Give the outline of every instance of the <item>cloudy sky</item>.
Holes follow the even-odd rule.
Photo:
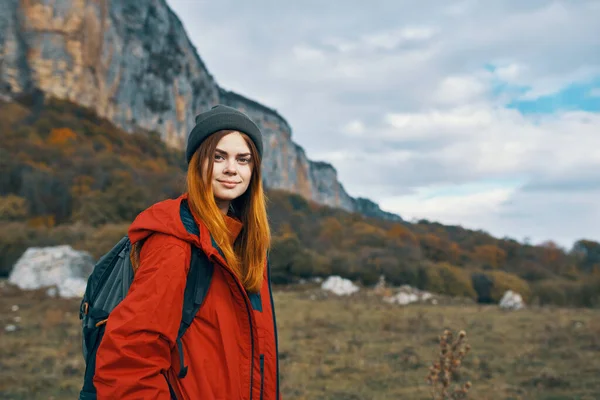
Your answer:
[[[547,0],[428,0],[416,1],[386,0],[330,2],[318,1],[241,1],[167,0],[182,22],[205,64],[222,87],[243,94],[278,110],[292,126],[294,140],[305,148],[311,160],[326,160],[336,167],[341,181],[350,195],[368,197],[408,220],[423,218],[487,231],[494,235],[539,243],[551,239],[568,249],[577,238],[600,240],[600,16],[600,0]]]

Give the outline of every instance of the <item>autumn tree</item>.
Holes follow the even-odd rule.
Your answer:
[[[319,240],[323,246],[339,246],[344,236],[344,227],[337,218],[331,217],[326,217],[321,221],[320,226],[320,231]]]
[[[589,272],[593,271],[595,267],[600,267],[600,243],[594,241],[588,240],[580,240],[575,243],[571,252],[576,258],[580,269],[581,270],[589,273]]]
[[[27,200],[24,198],[10,194],[12,195],[0,196],[0,221],[15,221],[24,220],[28,213],[28,209]]]
[[[48,144],[53,146],[64,147],[68,145],[73,143],[77,137],[76,133],[69,128],[52,128],[47,139]]]
[[[475,247],[474,252],[474,257],[483,267],[495,269],[500,268],[503,266],[506,260],[506,252],[495,245],[483,245]]]
[[[458,245],[434,234],[425,234],[417,236],[424,254],[427,259],[437,262],[448,262],[453,264],[458,261],[460,253],[460,249]]]

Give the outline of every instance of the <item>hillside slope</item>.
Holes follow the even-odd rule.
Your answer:
[[[0,67],[0,94],[7,98],[14,98],[24,94],[43,93],[48,96],[67,100],[93,110],[125,131],[132,132],[140,129],[158,132],[163,140],[173,147],[182,149],[193,125],[195,115],[218,103],[228,104],[247,113],[257,122],[264,134],[264,179],[267,187],[295,192],[318,203],[399,221],[398,215],[381,211],[375,203],[368,205],[351,197],[340,183],[332,164],[310,161],[303,149],[292,140],[292,129],[284,118],[274,109],[247,98],[220,88],[193,46],[181,22],[164,0],[81,1],[77,0],[31,1],[5,0],[0,20],[0,52],[2,56]]]
[[[156,201],[177,196],[184,188],[186,166],[183,151],[165,147],[154,132],[126,133],[88,109],[63,101],[48,99],[42,103],[35,96],[30,104],[0,102],[0,275],[6,275],[16,260],[27,247],[66,244],[89,251],[96,257],[107,251],[127,231],[127,227],[139,212]],[[269,217],[273,232],[273,248],[271,254],[274,280],[279,283],[293,282],[298,279],[335,274],[371,285],[382,275],[393,284],[409,284],[429,291],[473,298],[483,302],[498,301],[506,289],[513,289],[524,295],[527,301],[588,306],[600,304],[600,243],[581,240],[568,252],[550,243],[534,246],[492,237],[488,233],[422,221],[416,224],[385,220],[322,205],[291,192],[269,189],[268,194]]]

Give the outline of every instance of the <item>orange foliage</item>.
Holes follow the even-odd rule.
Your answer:
[[[32,227],[37,228],[46,227],[51,228],[55,226],[55,216],[53,215],[46,215],[44,216],[40,216],[32,218],[28,220],[27,219],[27,224]]]
[[[564,254],[557,244],[551,241],[546,241],[541,246],[543,250],[541,256],[541,260],[543,264],[549,267],[556,272],[561,269],[561,265],[560,265],[564,258]]]
[[[286,222],[281,225],[278,232],[281,239],[296,238],[297,240],[297,236],[295,232],[292,228],[290,224]]]
[[[415,244],[419,241],[414,234],[407,228],[399,224],[394,224],[387,232],[387,236],[393,239],[397,239],[401,242],[409,242]]]
[[[475,247],[474,252],[474,257],[480,262],[493,268],[499,268],[505,263],[506,259],[506,252],[498,247],[494,245],[483,245]]]
[[[460,247],[455,243],[430,233],[419,235],[419,240],[421,247],[427,258],[437,262],[447,261],[445,262],[455,263],[457,262],[460,254]]]
[[[168,169],[168,167],[165,161],[160,159],[152,158],[154,159],[148,159],[144,160],[141,164],[142,168],[151,172],[158,172],[156,173],[162,172]]]
[[[109,152],[113,152],[114,146],[113,148],[113,144],[110,140],[110,139],[105,136],[99,136],[95,138],[95,141],[103,147],[103,151]]]
[[[340,243],[343,235],[343,227],[339,220],[333,217],[326,217],[321,223],[321,230],[319,240],[325,243],[332,243],[336,245]]]
[[[48,144],[55,146],[64,146],[72,142],[77,138],[77,134],[69,128],[53,128],[50,133],[47,140]]]
[[[94,182],[94,178],[90,176],[85,175],[75,177],[73,183],[71,187],[71,194],[75,196],[81,196],[89,193]]]

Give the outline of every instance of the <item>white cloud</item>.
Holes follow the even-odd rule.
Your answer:
[[[494,72],[497,77],[501,80],[507,83],[515,84],[529,82],[529,80],[525,81],[523,79],[519,79],[527,72],[528,68],[526,66],[520,65],[516,63],[510,63],[507,65],[499,66]]]
[[[398,138],[423,138],[429,136],[437,136],[442,132],[446,132],[451,131],[454,135],[471,134],[475,130],[489,126],[492,121],[491,109],[477,107],[461,107],[449,110],[436,110],[414,113],[391,113],[384,116],[385,121],[396,131],[388,134]]]
[[[422,211],[429,220],[438,218],[516,237],[530,236],[572,240],[582,235],[600,240],[600,204],[588,202],[599,179],[584,172],[597,171],[600,166],[600,113],[576,112],[528,117],[503,106],[512,99],[536,99],[600,75],[600,8],[597,1],[538,0],[531,2],[508,0],[501,2],[425,0],[417,4],[407,0],[380,0],[366,9],[363,1],[349,0],[341,7],[335,3],[300,2],[269,4],[226,1],[209,3],[170,0],[211,73],[222,86],[268,103],[286,117],[293,129],[294,139],[305,148],[310,158],[328,160],[338,169],[340,179],[351,195],[365,196],[389,206],[403,216]],[[433,186],[449,186],[514,178],[526,186],[492,187],[480,191],[425,199],[421,196]],[[556,188],[557,193],[525,188],[535,182]],[[501,84],[519,90],[494,92]],[[589,95],[598,96],[596,88]]]
[[[323,62],[326,58],[325,53],[321,50],[311,47],[304,45],[299,45],[292,48],[292,52],[296,60],[301,63],[305,62],[310,63],[318,63]]]
[[[482,81],[476,77],[470,76],[450,76],[443,79],[433,96],[433,101],[442,104],[452,105],[463,104],[481,99],[488,89]]]
[[[443,178],[460,179],[466,177],[480,179],[491,176],[522,174],[531,177],[549,173],[558,174],[568,171],[586,170],[600,166],[600,137],[597,133],[597,128],[600,124],[600,113],[574,112],[552,115],[532,121],[526,118],[517,111],[487,105],[476,108],[461,108],[444,111],[433,111],[420,113],[390,114],[383,117],[388,125],[387,129],[376,126],[366,128],[373,140],[385,140],[388,149],[406,149],[413,155],[411,162],[418,163],[420,168],[427,168],[427,163],[436,161],[455,174],[446,173]],[[409,179],[407,183],[418,186],[418,180]],[[376,166],[379,160],[372,160]],[[341,172],[346,168],[342,165]]]
[[[513,188],[504,188],[490,189],[459,195],[448,195],[432,196],[429,189],[424,188],[412,195],[383,198],[380,203],[381,207],[388,210],[403,210],[403,217],[408,220],[425,219],[442,222],[448,224],[463,224],[473,227],[480,226],[482,220],[486,220],[501,210],[502,205],[507,201],[514,192]]]
[[[360,136],[365,133],[365,126],[363,122],[359,120],[353,120],[348,123],[344,126],[343,131],[347,134],[351,136]]]
[[[474,6],[475,0],[464,0],[447,5],[443,8],[443,12],[449,16],[458,17],[463,15],[467,13]]]
[[[381,48],[387,50],[391,50],[405,43],[414,42],[425,41],[432,38],[436,33],[436,29],[431,27],[423,26],[408,26],[398,29],[374,33],[366,35],[360,39],[362,50],[369,50]]]

